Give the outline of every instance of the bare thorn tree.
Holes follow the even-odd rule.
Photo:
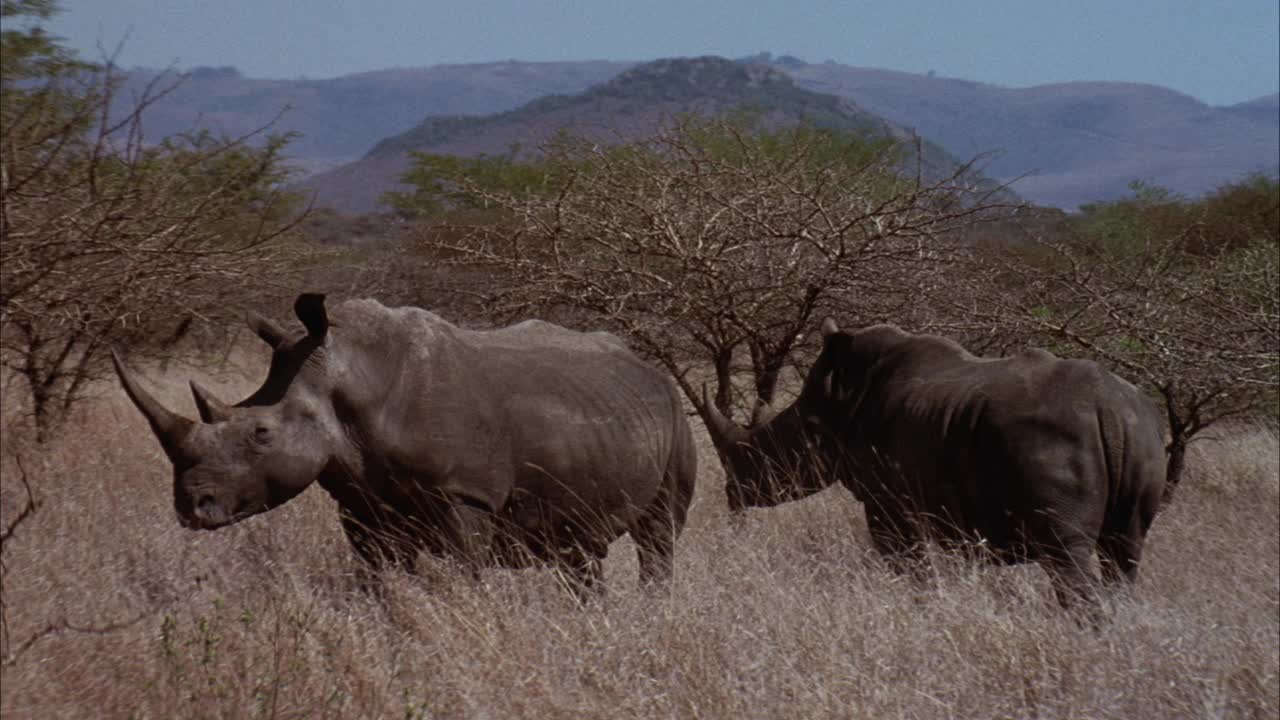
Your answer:
[[[772,402],[787,360],[825,312],[852,319],[891,318],[934,273],[943,271],[956,255],[953,233],[1008,202],[1002,189],[973,182],[969,165],[930,176],[904,171],[911,148],[874,136],[804,127],[781,130],[752,130],[733,120],[686,118],[670,123],[648,139],[603,147],[586,140],[563,138],[545,148],[542,162],[549,180],[543,193],[490,187],[463,174],[448,179],[470,206],[494,209],[497,219],[464,227],[437,225],[422,231],[422,242],[457,265],[485,268],[490,277],[488,290],[494,311],[550,313],[621,333],[636,349],[671,371],[692,405],[704,414],[700,372],[713,367],[717,390],[714,402],[725,412],[741,402],[735,396],[734,376],[744,373],[755,399]]]
[[[42,440],[85,392],[88,381],[103,371],[103,351],[110,343],[153,354],[198,324],[244,301],[233,296],[249,288],[257,290],[280,269],[278,242],[297,219],[296,199],[279,189],[285,177],[279,161],[286,137],[265,137],[265,129],[233,139],[198,132],[149,144],[143,134],[142,116],[147,107],[173,88],[157,80],[121,114],[114,104],[119,78],[109,62],[99,68],[77,63],[73,72],[43,70],[27,77],[5,77],[0,153],[0,226],[3,232],[3,262],[0,266],[0,362],[25,381],[38,436]]]

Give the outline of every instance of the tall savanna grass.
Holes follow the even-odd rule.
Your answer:
[[[1232,426],[1193,446],[1188,476],[1152,531],[1138,584],[1131,595],[1108,601],[1112,622],[1096,632],[1056,607],[1044,572],[1035,567],[996,568],[935,556],[936,575],[926,582],[897,576],[871,552],[859,505],[840,488],[731,522],[725,507],[720,466],[702,431],[700,485],[679,550],[669,599],[638,589],[630,540],[617,541],[606,564],[606,594],[582,608],[548,570],[485,571],[479,583],[443,560],[424,559],[421,577],[387,573],[381,598],[362,591],[331,500],[317,487],[280,509],[213,533],[184,530],[174,519],[169,465],[142,419],[115,386],[108,386],[51,444],[31,443],[17,410],[6,410],[1,496],[6,526],[24,505],[24,473],[41,505],[4,545],[4,664],[0,672],[0,712],[6,718],[168,717],[413,718],[895,718],[1204,718],[1280,716],[1280,524],[1278,437],[1270,427]],[[170,405],[195,415],[181,377],[150,372],[145,379]],[[226,398],[246,391],[250,384],[229,375],[207,383]]]

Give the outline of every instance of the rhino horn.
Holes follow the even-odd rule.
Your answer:
[[[284,342],[286,336],[284,331],[272,321],[252,311],[246,315],[247,325],[265,342],[274,349]]]
[[[741,441],[746,437],[747,432],[722,414],[710,398],[707,386],[703,384],[703,398],[709,432],[714,443],[719,446],[727,445]]]
[[[824,339],[839,332],[839,328],[834,318],[828,316],[824,318],[821,324],[821,333]]]
[[[225,422],[231,418],[231,408],[214,396],[192,379],[189,383],[201,421],[205,423],[212,423]]]
[[[194,424],[194,422],[171,411],[165,407],[142,388],[135,380],[116,352],[112,349],[111,356],[115,370],[127,395],[147,420],[169,458],[176,463],[180,457],[180,448]]]
[[[751,427],[756,427],[769,423],[779,412],[767,401],[763,399],[758,399],[751,418]]]

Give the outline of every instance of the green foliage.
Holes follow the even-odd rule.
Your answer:
[[[1104,252],[1119,257],[1130,257],[1157,250],[1156,246],[1177,241],[1189,256],[1202,256],[1241,249],[1260,241],[1276,246],[1280,241],[1280,180],[1257,174],[1223,186],[1199,200],[1185,199],[1164,188],[1139,181],[1131,183],[1132,196],[1120,200],[1082,205],[1081,216],[1075,221],[1077,231]]]
[[[48,35],[38,23],[53,16],[59,10],[52,0],[5,0],[0,6],[0,16],[4,21],[4,29],[0,31],[0,87],[6,97],[12,93],[25,94],[28,90],[18,85],[24,81],[63,78],[74,72],[93,68],[93,65],[78,60],[73,52],[59,45],[58,38]]]
[[[819,187],[843,177],[858,177],[859,191],[866,199],[883,201],[909,189],[914,180],[905,176],[903,170],[911,155],[911,147],[867,127],[829,127],[809,122],[781,127],[771,125],[766,117],[754,111],[743,110],[716,121],[690,115],[682,120],[693,145],[710,160],[750,175],[764,171],[779,173],[797,173],[805,182]]]
[[[279,227],[287,225],[297,213],[301,197],[295,193],[284,193],[280,190],[288,180],[289,172],[283,162],[283,152],[296,133],[270,134],[259,145],[250,146],[233,138],[217,136],[206,130],[165,138],[156,148],[146,150],[139,166],[147,182],[168,182],[175,199],[186,203],[193,213],[206,208],[204,232],[205,244],[233,250],[255,236],[255,227]]]
[[[410,192],[389,192],[384,195],[385,202],[406,217],[435,217],[452,210],[485,210],[490,206],[479,191],[505,194],[517,198],[545,195],[562,185],[569,171],[560,157],[521,157],[519,146],[514,146],[504,155],[468,158],[411,151],[413,167],[399,179],[413,188]]]
[[[1214,245],[1231,248],[1241,248],[1259,241],[1273,248],[1280,244],[1280,178],[1255,173],[1235,183],[1227,184],[1207,196],[1198,203],[1206,230]]]
[[[1168,190],[1136,179],[1129,186],[1133,196],[1116,201],[1092,203],[1081,206],[1082,217],[1079,222],[1079,228],[1082,234],[1096,242],[1107,252],[1122,256],[1130,256],[1141,253],[1153,237],[1161,231],[1161,220],[1178,209],[1180,200]]]
[[[413,166],[399,181],[414,188],[407,192],[388,192],[383,200],[407,218],[439,218],[452,211],[495,211],[490,197],[497,194],[514,201],[554,195],[575,175],[589,174],[591,152],[610,156],[615,164],[630,155],[630,164],[637,167],[658,160],[658,155],[672,151],[641,141],[600,148],[596,143],[562,132],[537,153],[524,152],[516,145],[503,155],[487,155],[471,158],[411,151]],[[798,164],[812,182],[824,173],[861,173],[874,166],[879,174],[875,196],[886,199],[902,188],[903,181],[896,173],[879,171],[886,165],[895,166],[907,155],[905,149],[892,139],[865,129],[822,128],[807,124],[783,128],[769,128],[757,112],[743,110],[721,119],[711,120],[688,114],[677,120],[687,134],[688,150],[722,165],[745,172],[760,172],[761,165],[780,166]]]
[[[0,11],[5,26],[0,32],[0,124],[7,128],[6,137],[20,136],[15,130],[30,129],[39,134],[39,129],[66,128],[81,132],[88,131],[94,119],[93,111],[101,99],[101,93],[85,83],[84,78],[99,70],[98,66],[79,60],[74,53],[58,44],[58,39],[47,34],[39,24],[57,12],[56,5],[48,0],[5,0]],[[45,132],[39,141],[57,143],[58,132]]]

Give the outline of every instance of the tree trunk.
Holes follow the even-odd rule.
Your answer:
[[[1166,505],[1171,502],[1175,490],[1180,481],[1185,465],[1185,457],[1188,444],[1188,438],[1185,432],[1181,431],[1174,437],[1167,451],[1167,461],[1166,482],[1161,505]]]
[[[719,350],[714,359],[714,363],[717,381],[717,390],[715,400],[716,406],[725,417],[732,418],[731,367],[733,348]]]

